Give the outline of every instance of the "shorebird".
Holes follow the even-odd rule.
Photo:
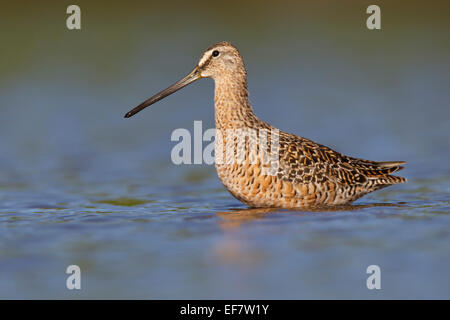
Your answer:
[[[221,182],[233,196],[251,207],[268,207],[292,209],[302,209],[346,205],[369,193],[394,184],[404,183],[407,179],[390,174],[402,169],[405,161],[386,161],[382,162],[366,160],[347,156],[308,139],[281,131],[261,120],[255,115],[248,98],[247,75],[243,60],[237,48],[228,42],[219,42],[205,50],[192,72],[166,89],[153,96],[124,115],[127,118],[193,82],[201,78],[212,78],[215,83],[215,122],[216,130],[243,130],[269,131],[271,140],[278,142],[267,147],[245,148],[245,157],[242,161],[214,163]],[[267,162],[255,160],[255,153],[267,150],[270,156],[275,156],[276,165],[267,171]],[[223,135],[222,139],[215,139],[215,150],[227,143],[227,135]],[[245,136],[246,141],[253,144],[255,136]],[[236,147],[236,136],[230,143]]]

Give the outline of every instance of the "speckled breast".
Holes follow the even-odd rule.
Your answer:
[[[215,165],[219,178],[224,185],[234,197],[250,206],[257,207],[270,207],[293,208],[311,207],[315,206],[344,204],[348,203],[352,200],[345,196],[340,197],[339,194],[345,195],[345,190],[337,190],[337,186],[329,181],[325,181],[322,183],[296,183],[280,177],[279,173],[283,171],[283,161],[279,161],[274,169],[271,162],[264,161],[265,157],[261,155],[260,149],[249,147],[253,143],[257,143],[250,137],[246,137],[246,143],[243,151],[244,157],[238,155],[243,146],[239,146],[235,139],[232,144],[234,148],[232,152],[226,148],[226,138],[222,139],[222,150],[216,139],[216,151],[219,150],[223,152],[223,158],[217,157]]]

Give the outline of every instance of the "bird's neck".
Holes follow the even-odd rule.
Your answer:
[[[245,73],[235,73],[228,76],[219,77],[221,79],[215,79],[215,124],[217,129],[231,129],[251,127],[251,124],[255,121],[256,117],[254,114],[249,102],[246,77]]]

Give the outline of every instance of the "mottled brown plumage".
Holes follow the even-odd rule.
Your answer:
[[[216,150],[223,150],[223,162],[216,161],[216,167],[219,178],[232,195],[243,202],[253,207],[308,208],[320,206],[331,206],[348,204],[369,193],[394,184],[403,183],[406,179],[391,174],[402,169],[403,161],[379,162],[349,157],[305,138],[280,131],[256,117],[249,103],[245,66],[237,48],[226,42],[220,42],[206,49],[193,72],[172,86],[151,98],[128,113],[128,117],[190,83],[202,77],[212,78],[215,82],[215,126],[222,134],[222,139],[216,139]],[[258,144],[263,132],[268,132],[268,137],[278,142],[265,145]],[[236,162],[236,155],[240,152],[238,140],[241,134],[245,142],[241,148],[246,157]],[[261,154],[264,150],[274,160],[268,163]],[[227,152],[227,142],[234,147],[232,152]],[[227,131],[238,133],[230,136]],[[256,131],[256,135],[247,134]]]

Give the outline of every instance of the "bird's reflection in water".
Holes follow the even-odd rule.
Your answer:
[[[325,214],[330,215],[334,212],[356,211],[368,208],[379,207],[401,207],[405,205],[402,203],[375,203],[371,204],[349,205],[326,207],[312,207],[307,210],[292,210],[273,208],[256,208],[234,209],[230,209],[229,211],[217,212],[215,213],[223,219],[219,223],[223,229],[228,230],[237,228],[246,223],[252,221],[263,219],[269,215],[278,214],[292,214],[298,216],[309,216],[313,214]]]
[[[238,231],[240,227],[250,222],[264,219],[271,215],[281,214],[286,215],[303,216],[322,215],[332,216],[335,212],[356,211],[368,208],[379,207],[403,207],[401,203],[396,204],[386,203],[378,203],[374,204],[349,205],[332,207],[320,207],[310,208],[308,211],[304,210],[291,210],[272,208],[257,208],[231,209],[227,211],[215,212],[220,218],[219,225],[225,232],[222,239],[214,245],[213,250],[215,260],[221,265],[236,265],[242,270],[254,270],[253,268],[264,264],[264,260],[269,258],[266,251],[262,248],[253,244],[249,239],[247,233],[231,232],[232,231]]]
[[[263,219],[269,214],[273,214],[283,212],[284,210],[273,208],[247,208],[243,209],[231,209],[228,211],[220,212],[216,212],[217,215],[223,219],[219,221],[220,226],[224,229],[234,229],[239,227],[244,223],[256,220]]]

